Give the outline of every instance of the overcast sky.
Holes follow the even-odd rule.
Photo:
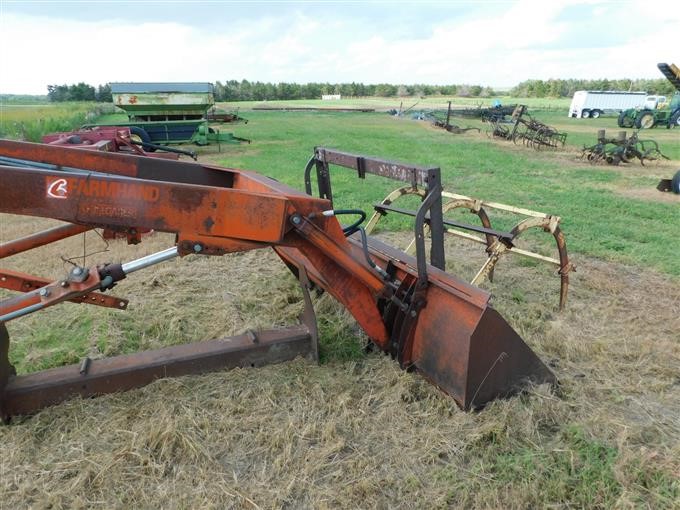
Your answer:
[[[229,79],[278,82],[328,82],[470,84],[507,88],[527,79],[572,78],[661,78],[656,62],[680,62],[680,11],[677,0],[556,1],[551,0],[403,2],[338,2],[114,1],[28,1],[0,0],[0,93],[46,94],[48,84],[85,82],[95,85],[115,81],[225,81]]]

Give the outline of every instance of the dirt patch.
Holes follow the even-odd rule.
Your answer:
[[[614,190],[616,194],[627,197],[653,201],[667,203],[672,203],[680,205],[680,195],[669,192],[660,192],[654,188],[615,188]]]

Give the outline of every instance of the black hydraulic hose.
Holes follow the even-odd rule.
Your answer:
[[[359,225],[365,221],[367,216],[366,212],[362,210],[358,209],[334,209],[325,211],[321,213],[314,213],[310,214],[309,219],[313,218],[318,215],[320,215],[328,217],[341,215],[354,214],[358,215],[361,217],[349,226],[343,228],[343,232],[346,238],[347,237],[355,233],[359,229]]]
[[[355,222],[348,226],[343,228],[343,232],[346,238],[347,237],[353,234],[358,230],[360,225],[366,220],[367,215],[365,211],[358,209],[334,209],[332,213],[336,216],[340,215],[355,214],[361,216]]]
[[[150,148],[167,152],[190,156],[192,159],[197,160],[197,154],[193,151],[189,151],[151,143],[142,141],[131,140],[131,143],[142,146],[144,148]]]
[[[336,209],[325,211],[321,214],[325,216],[334,216],[348,214],[356,214],[361,217],[351,225],[343,228],[343,232],[346,238],[356,232],[360,232],[362,248],[364,256],[369,266],[377,272],[384,280],[389,281],[391,280],[390,275],[375,263],[370,256],[368,249],[368,245],[367,236],[364,228],[359,225],[366,219],[366,215],[365,211],[358,209]],[[316,213],[312,213],[309,217],[310,219],[314,217]]]
[[[370,256],[368,248],[367,236],[363,227],[358,227],[357,229],[361,235],[361,240],[363,252],[366,260],[370,267],[372,267],[375,271],[379,273],[384,280],[389,280],[391,279],[390,275],[375,263]]]

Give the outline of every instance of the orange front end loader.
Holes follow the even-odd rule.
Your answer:
[[[555,383],[555,377],[489,303],[489,294],[445,272],[440,171],[317,148],[305,171],[306,194],[255,173],[199,164],[36,144],[0,140],[0,212],[64,220],[64,225],[0,245],[0,259],[96,228],[122,233],[132,242],[142,241],[138,233],[149,229],[176,234],[176,243],[164,251],[125,263],[73,268],[66,277],[56,280],[0,269],[0,286],[22,293],[0,302],[0,413],[5,421],[13,415],[30,413],[74,395],[90,396],[138,387],[159,378],[240,366],[255,366],[291,359],[299,355],[317,358],[316,322],[308,290],[313,286],[325,290],[346,307],[376,346],[396,359],[402,368],[415,370],[452,397],[464,409],[478,408],[493,399],[515,393],[530,383]],[[5,322],[65,301],[124,309],[128,302],[107,292],[119,281],[144,268],[178,256],[215,255],[271,247],[301,282],[306,306],[300,326],[247,333],[234,337],[97,360],[18,376],[9,361],[10,344]],[[333,207],[329,164],[355,169],[361,178],[370,173],[405,181],[428,190],[419,208],[415,211],[416,257],[412,257],[366,235],[359,222],[343,228]],[[464,226],[511,244],[511,234],[480,227]],[[311,197],[311,172],[315,167],[320,198]],[[431,232],[430,262],[426,260],[425,224]]]

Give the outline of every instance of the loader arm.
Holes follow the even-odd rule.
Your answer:
[[[89,302],[84,296],[98,296],[134,271],[179,255],[215,255],[271,247],[307,288],[310,282],[332,294],[354,317],[373,343],[399,361],[403,368],[415,369],[450,395],[465,409],[482,406],[491,399],[519,391],[528,379],[538,382],[555,382],[554,376],[495,310],[489,307],[489,294],[443,271],[443,246],[431,249],[434,266],[426,263],[423,235],[424,222],[441,221],[441,200],[438,169],[408,168],[418,183],[430,181],[430,192],[416,214],[417,257],[411,257],[359,232],[346,232],[333,214],[329,175],[325,198],[314,198],[254,172],[177,161],[159,160],[122,154],[82,151],[65,147],[0,140],[0,212],[52,218],[76,225],[38,234],[18,247],[0,245],[0,257],[93,228],[104,228],[127,234],[130,242],[137,242],[140,228],[176,234],[176,245],[143,260],[75,269],[66,277],[0,302],[0,324],[64,301]],[[5,360],[5,397],[3,393],[2,344],[0,340],[0,412],[5,399],[5,415],[41,406],[21,406],[12,382],[14,376]],[[361,158],[363,170],[372,168]],[[46,280],[36,277],[37,285]],[[74,390],[66,384],[64,392]]]

